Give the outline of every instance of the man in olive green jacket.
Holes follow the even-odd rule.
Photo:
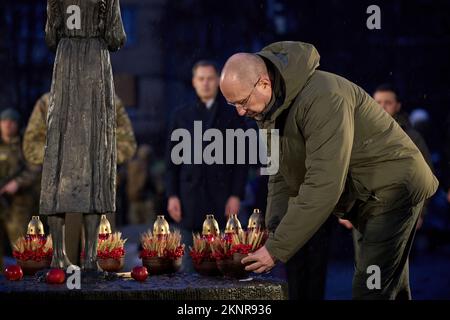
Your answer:
[[[276,260],[287,262],[314,234],[331,213],[350,220],[361,234],[357,242],[355,272],[353,282],[353,297],[357,299],[385,299],[410,298],[407,260],[415,230],[415,226],[424,201],[435,193],[438,183],[417,147],[395,121],[361,88],[338,75],[318,70],[320,56],[313,45],[299,42],[279,42],[268,46],[256,54],[238,53],[228,60],[222,72],[220,87],[227,101],[236,107],[240,115],[256,118],[260,129],[278,129],[280,138],[279,171],[269,178],[266,224],[271,232],[268,240],[263,248],[243,259],[243,263],[252,262],[246,269],[264,273],[272,268]]]

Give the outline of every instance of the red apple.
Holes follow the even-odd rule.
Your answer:
[[[17,281],[22,279],[23,277],[23,273],[22,268],[18,265],[11,265],[13,266],[8,266],[4,271],[4,273],[7,279],[11,281]]]
[[[136,281],[140,281],[142,282],[146,280],[148,276],[148,272],[146,267],[144,266],[137,266],[133,268],[131,274],[132,278],[136,280]]]
[[[61,284],[65,282],[65,272],[63,269],[59,269],[55,268],[47,272],[46,277],[46,279],[47,283],[52,284]]]

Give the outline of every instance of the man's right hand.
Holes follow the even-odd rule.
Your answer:
[[[170,198],[169,196],[167,210],[171,218],[177,223],[181,222],[182,218],[181,205],[180,199],[176,196],[171,196]]]
[[[449,188],[447,195],[447,200],[450,204],[450,190]]]

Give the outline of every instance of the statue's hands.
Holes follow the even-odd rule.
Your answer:
[[[238,214],[240,209],[240,201],[239,197],[235,196],[230,196],[228,199],[228,200],[225,207],[225,216],[228,217],[232,214]]]
[[[181,222],[182,218],[181,205],[180,199],[176,196],[172,196],[168,199],[168,203],[167,210],[170,216],[174,221],[178,223]]]
[[[18,191],[19,187],[19,186],[16,180],[14,179],[7,183],[4,187],[0,189],[0,194],[6,193],[9,194],[13,195],[14,194]]]

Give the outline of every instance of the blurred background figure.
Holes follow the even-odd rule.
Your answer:
[[[16,110],[9,108],[0,113],[0,131],[1,135],[0,146],[0,240],[0,270],[3,271],[3,260],[4,250],[6,245],[13,245],[20,236],[25,234],[26,229],[32,215],[38,214],[38,206],[39,200],[37,192],[36,183],[39,173],[37,168],[26,163],[22,152],[21,137],[19,133],[19,129],[20,115]],[[7,236],[8,241],[5,241],[5,233]]]
[[[150,169],[151,169],[152,150],[150,146],[145,144],[139,146],[136,154],[134,158],[127,163],[127,175],[126,188],[128,203],[128,222],[131,224],[152,224],[156,218],[155,198],[157,193],[157,188],[152,177]]]
[[[432,135],[434,134],[433,129],[433,125],[430,113],[426,109],[422,108],[416,108],[410,111],[409,120],[413,128],[420,133],[425,140],[428,146],[432,146],[433,140],[438,140]],[[439,144],[437,147],[440,148]]]
[[[259,208],[264,215],[267,203],[267,194],[268,190],[267,186],[269,175],[261,175],[261,168],[256,166],[250,166],[249,170],[248,179],[246,187],[246,191],[245,200],[241,204],[242,207],[245,208],[245,212],[251,212],[255,208]],[[240,221],[245,225],[247,224],[247,220],[243,217],[240,217]]]
[[[408,113],[402,110],[402,104],[397,90],[390,83],[385,83],[378,86],[373,93],[373,98],[383,109],[393,117],[400,126],[408,135],[421,152],[427,163],[434,172],[434,168],[430,151],[425,141],[420,132],[415,129],[411,123]],[[428,201],[426,201],[423,207],[421,215],[417,223],[417,229],[420,229],[423,223],[423,219],[427,212],[426,207]],[[352,229],[352,224],[347,220],[339,219],[339,222],[348,229]]]
[[[218,94],[219,78],[219,71],[214,63],[203,60],[196,63],[192,70],[192,84],[197,96],[196,101],[174,111],[169,132],[169,139],[166,152],[166,192],[168,199],[167,210],[170,216],[177,225],[183,229],[183,239],[187,247],[192,244],[192,232],[201,232],[204,219],[206,214],[213,214],[218,222],[220,227],[224,228],[229,214],[239,214],[241,209],[241,201],[244,196],[248,170],[247,165],[233,164],[217,164],[207,165],[202,159],[202,164],[193,164],[193,158],[190,164],[175,165],[171,157],[172,148],[177,144],[170,139],[173,130],[181,128],[188,130],[191,136],[192,157],[194,153],[193,147],[194,131],[194,121],[201,121],[203,131],[212,128],[220,130],[225,140],[225,129],[245,129],[244,122],[240,119],[234,109],[226,104],[222,96]],[[186,256],[183,263],[184,270],[189,272],[193,269],[190,257]],[[225,155],[225,143],[223,144],[223,155]]]
[[[167,210],[171,218],[186,230],[200,232],[206,214],[214,214],[220,226],[225,226],[227,217],[231,214],[240,214],[240,203],[245,193],[245,187],[247,179],[247,166],[235,164],[216,164],[208,165],[202,160],[203,164],[193,164],[193,158],[190,164],[175,165],[171,158],[171,151],[177,142],[169,141],[166,153],[167,179],[166,190],[168,198]],[[201,121],[203,131],[212,128],[220,130],[224,138],[226,129],[244,129],[244,123],[238,116],[235,110],[226,104],[223,98],[218,94],[219,72],[214,63],[207,61],[198,61],[192,69],[192,84],[198,97],[195,102],[174,111],[168,139],[175,129],[183,128],[190,132],[192,139],[194,138],[194,121]]]
[[[413,127],[409,119],[409,115],[404,111],[402,111],[402,104],[400,100],[399,95],[395,88],[389,84],[382,84],[376,88],[373,97],[378,104],[387,112],[392,116],[401,127],[405,131],[421,152],[429,166],[433,169],[433,165],[430,152],[426,143],[424,139],[420,133]]]
[[[401,127],[408,135],[421,152],[427,163],[434,172],[434,169],[431,154],[425,140],[419,131],[414,128],[409,119],[409,115],[404,111],[402,109],[402,104],[399,97],[398,91],[390,84],[385,83],[377,87],[373,95],[373,97],[378,104],[387,112],[392,116]],[[421,215],[417,223],[417,229],[420,229],[427,211],[426,207],[429,201],[426,201],[423,207]]]
[[[23,149],[24,157],[28,163],[41,170],[44,157],[44,150],[46,141],[47,125],[46,127],[47,114],[49,106],[49,93],[44,93],[36,102],[30,117],[24,133]],[[115,98],[116,118],[117,163],[120,165],[124,163],[132,157],[136,151],[136,142],[131,123],[121,99],[116,94]],[[71,214],[66,216],[66,227],[65,231],[67,255],[72,262],[78,264],[81,250],[82,218],[82,214]],[[106,214],[114,230],[116,223],[116,214]],[[118,179],[117,188],[120,184],[120,179]],[[38,186],[40,192],[40,180]]]

